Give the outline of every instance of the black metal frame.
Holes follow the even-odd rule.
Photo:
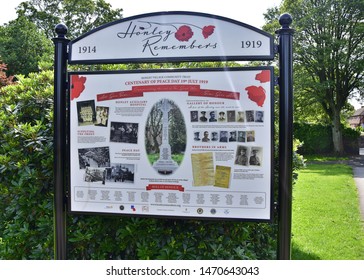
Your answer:
[[[291,251],[292,194],[293,123],[293,53],[292,48],[294,30],[289,27],[292,22],[290,14],[283,14],[280,18],[281,29],[276,31],[279,37],[279,44],[278,48],[280,72],[279,82],[280,96],[279,129],[279,187],[278,210],[278,236],[277,259],[290,259]],[[65,163],[68,158],[66,150],[67,144],[67,116],[66,112],[67,78],[67,62],[75,65],[79,62],[70,60],[71,54],[67,52],[70,41],[65,37],[67,33],[67,26],[58,23],[55,30],[58,36],[53,39],[55,46],[54,93],[54,174],[55,188],[54,197],[55,259],[67,259],[66,246],[66,206],[67,198],[65,184],[67,180]],[[271,55],[267,57],[248,57],[244,56],[232,57],[216,57],[182,58],[168,58],[143,60],[143,62],[211,61],[244,60],[274,60],[273,41],[271,39]],[[184,14],[206,16],[232,22],[251,29],[262,34],[263,31],[242,23],[223,17],[191,12],[163,12],[136,16],[132,18],[149,15],[164,14]],[[81,64],[141,62],[139,59],[131,60],[116,59],[112,61],[83,61]],[[110,23],[92,31],[78,38],[81,38],[115,23]],[[132,19],[128,18],[120,21]]]
[[[282,28],[276,31],[279,36],[279,61],[280,71],[279,82],[280,94],[279,127],[279,179],[278,218],[279,222],[278,239],[278,259],[286,260],[291,258],[291,238],[292,216],[292,180],[293,158],[293,36],[294,30],[289,27],[292,22],[292,17],[288,14],[284,14],[280,17],[279,22]]]
[[[65,36],[67,33],[67,26],[61,24],[57,25],[55,30],[58,36],[59,37],[53,39],[55,46],[54,84],[54,158],[54,229],[55,251],[55,259],[66,259],[66,215],[65,184],[66,180],[65,176],[66,166],[65,168],[66,134],[66,88],[67,60],[67,48],[69,40]]]

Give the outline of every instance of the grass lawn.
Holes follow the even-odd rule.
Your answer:
[[[347,157],[332,156],[326,155],[328,156],[318,155],[305,155],[304,157],[308,162],[312,161],[319,162],[336,161],[341,161],[350,159]]]
[[[364,227],[361,222],[357,190],[352,174],[352,168],[344,164],[311,164],[299,172],[298,181],[293,190],[293,196],[292,231],[293,235],[292,242],[292,259],[299,260],[314,259],[331,260],[364,260]]]

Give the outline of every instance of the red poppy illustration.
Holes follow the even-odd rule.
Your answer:
[[[258,74],[256,75],[255,79],[261,82],[262,83],[269,82],[270,80],[270,71],[268,70],[263,70]]]
[[[215,27],[216,26],[210,25],[208,26],[204,26],[202,30],[202,33],[205,39],[206,39],[212,34],[213,34]]]
[[[256,103],[258,106],[262,107],[264,103],[266,96],[264,88],[260,86],[259,87],[255,86],[248,86],[250,87],[246,87],[245,90],[248,91],[248,95],[249,99]]]
[[[180,41],[188,41],[193,35],[194,34],[192,30],[189,26],[185,25],[184,25],[180,27],[179,28],[175,34],[176,39]]]
[[[85,88],[86,77],[81,77],[77,75],[71,76],[72,78],[71,83],[72,81],[71,88],[71,100],[78,98],[81,94]]]

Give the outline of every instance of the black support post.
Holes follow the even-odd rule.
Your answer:
[[[287,260],[291,259],[291,237],[292,215],[292,173],[293,151],[293,36],[294,30],[289,27],[292,22],[292,17],[288,14],[282,14],[279,20],[282,29],[276,31],[279,37],[279,66],[280,70],[279,83],[280,100],[279,121],[279,186],[278,217],[279,221],[277,258],[281,260]]]
[[[54,229],[55,259],[62,260],[66,259],[66,215],[65,182],[66,145],[66,85],[67,63],[67,48],[69,40],[65,36],[67,33],[67,27],[62,24],[58,24],[55,29],[58,36],[52,39],[55,45],[54,76]]]

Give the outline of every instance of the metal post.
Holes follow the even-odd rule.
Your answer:
[[[55,29],[58,36],[52,39],[55,45],[54,76],[54,229],[55,259],[62,260],[66,259],[66,212],[65,187],[66,137],[66,85],[67,63],[67,46],[69,41],[65,36],[67,33],[67,27],[62,24],[58,24]]]
[[[281,260],[289,260],[291,257],[291,236],[292,214],[292,173],[293,151],[293,51],[292,47],[293,43],[293,36],[294,30],[289,27],[292,22],[292,17],[288,14],[284,14],[280,16],[279,22],[282,27],[276,31],[279,37],[279,65],[280,69],[279,84],[280,96],[279,125],[279,186],[278,217],[279,221],[277,258]]]

